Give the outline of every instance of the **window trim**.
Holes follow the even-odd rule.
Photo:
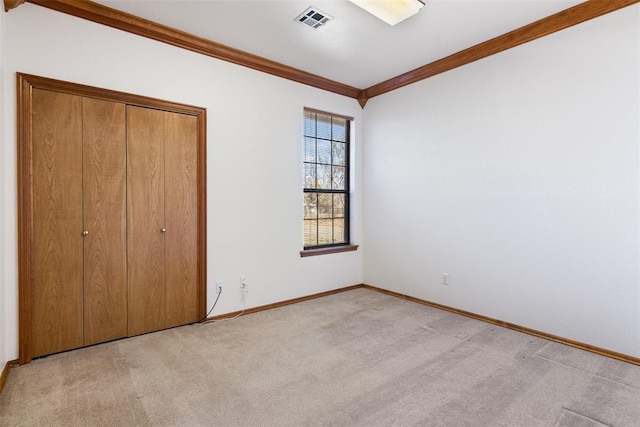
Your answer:
[[[304,112],[308,112],[318,114],[328,115],[334,117],[341,118],[351,122],[355,121],[354,120],[354,118],[350,116],[343,115],[330,112],[322,110],[310,108],[309,107],[305,107],[303,108]]]
[[[344,252],[355,251],[358,249],[359,245],[353,244],[338,244],[340,245],[335,245],[315,248],[311,249],[307,249],[300,251],[300,256],[305,257],[321,255],[336,253],[340,253]]]
[[[300,252],[300,256],[304,257],[352,251],[356,251],[359,245],[351,243],[351,146],[353,117],[348,116],[311,108],[303,107],[304,113],[310,113],[326,115],[336,118],[347,120],[347,135],[345,155],[346,161],[345,179],[346,185],[346,191],[329,189],[323,190],[306,188],[303,184],[303,195],[308,193],[325,194],[337,193],[338,194],[345,194],[346,198],[345,215],[345,235],[347,238],[347,242],[326,244],[304,247]],[[304,129],[302,133],[304,139],[305,135]]]

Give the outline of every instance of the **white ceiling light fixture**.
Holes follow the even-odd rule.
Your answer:
[[[348,0],[392,26],[416,14],[424,5],[423,1],[419,0]]]

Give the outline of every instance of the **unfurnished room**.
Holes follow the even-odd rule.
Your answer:
[[[640,0],[3,0],[0,24],[0,426],[481,426],[640,427]]]

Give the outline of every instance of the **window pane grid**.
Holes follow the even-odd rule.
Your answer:
[[[305,111],[303,132],[304,146],[304,248],[310,248],[345,244],[349,244],[348,229],[348,133],[349,123],[347,119],[326,114]]]

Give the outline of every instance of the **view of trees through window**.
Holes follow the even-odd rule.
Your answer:
[[[350,121],[345,118],[312,111],[305,111],[304,116],[304,228],[304,245],[305,249],[349,243],[348,209],[349,205],[349,129]]]

